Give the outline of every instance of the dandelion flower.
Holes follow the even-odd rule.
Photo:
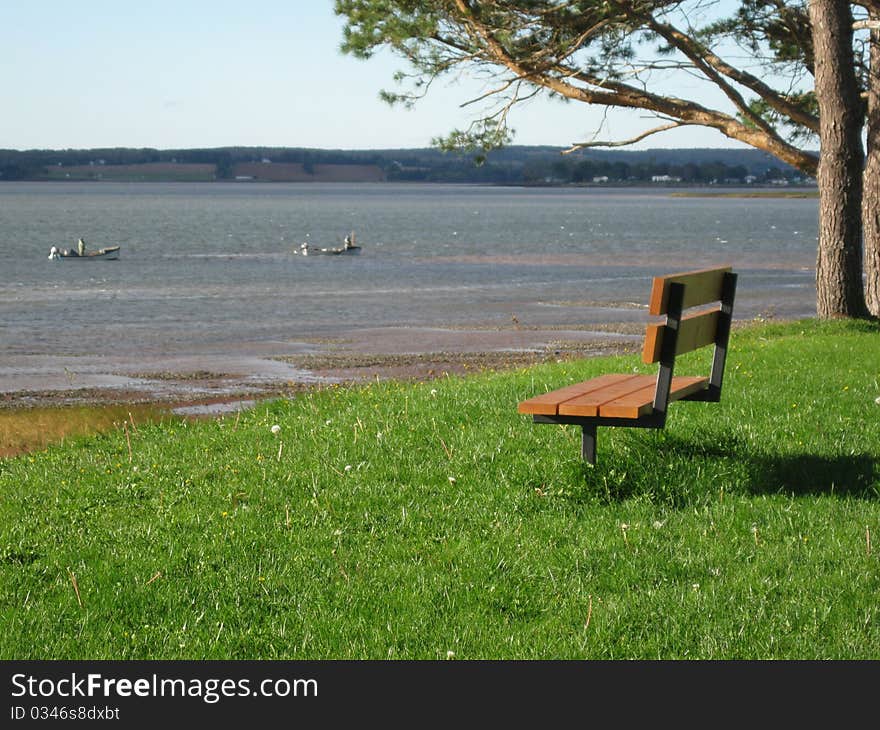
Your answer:
[[[281,429],[280,425],[276,424],[271,426],[271,432],[276,435],[280,433]]]

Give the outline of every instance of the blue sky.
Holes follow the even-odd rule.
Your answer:
[[[0,122],[0,149],[130,147],[177,148],[235,146],[276,146],[351,149],[428,147],[431,138],[465,125],[473,112],[458,105],[485,89],[477,80],[465,77],[436,87],[413,111],[390,108],[377,98],[381,88],[393,88],[392,75],[403,63],[388,53],[363,62],[338,52],[343,21],[332,13],[332,0],[152,0],[145,2],[97,0],[0,0],[0,31],[3,47],[0,75],[5,96]],[[517,133],[514,144],[565,145],[591,137],[604,118],[603,110],[541,99],[517,110],[510,121]],[[710,130],[690,128],[649,138],[638,147],[741,146]],[[637,112],[611,112],[600,138],[626,138],[654,125]]]

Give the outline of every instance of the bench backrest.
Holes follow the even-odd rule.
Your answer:
[[[706,345],[715,343],[724,294],[725,276],[733,271],[730,266],[720,268],[680,273],[654,278],[649,305],[649,314],[653,316],[667,315],[667,322],[648,324],[642,355],[644,363],[659,362],[664,338],[667,329],[671,291],[674,284],[681,284],[684,288],[679,314],[680,318],[675,354],[682,354]],[[713,307],[682,316],[683,310],[715,303]]]
[[[705,400],[719,401],[728,344],[737,277],[729,265],[717,268],[685,272],[654,278],[649,305],[649,314],[653,316],[665,316],[665,321],[648,324],[641,358],[647,363],[660,363],[654,410],[665,411],[674,364],[675,356],[712,344],[715,348],[713,363]],[[696,311],[683,314],[689,308]]]

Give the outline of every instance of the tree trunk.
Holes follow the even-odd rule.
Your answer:
[[[815,86],[820,118],[820,159],[818,173],[819,201],[819,236],[816,272],[817,316],[821,319],[840,317],[864,317],[868,315],[862,278],[861,214],[863,153],[861,141],[861,106],[853,59],[853,19],[849,4],[838,0],[810,0],[809,8],[815,59]]]
[[[880,317],[880,31],[872,29],[870,33],[870,58],[868,83],[867,126],[867,151],[863,179],[862,221],[864,242],[865,296],[868,309],[873,316]],[[880,20],[880,12],[871,11],[871,20]]]

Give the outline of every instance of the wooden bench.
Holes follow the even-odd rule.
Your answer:
[[[648,314],[666,319],[647,326],[642,355],[645,363],[660,363],[657,375],[614,374],[604,375],[531,398],[518,403],[518,413],[532,415],[535,423],[582,425],[582,457],[591,464],[596,464],[597,426],[649,428],[664,428],[669,403],[678,400],[719,402],[731,323],[737,275],[728,267],[686,272],[653,278]],[[715,345],[713,362],[709,377],[673,376],[676,356],[711,344]]]

